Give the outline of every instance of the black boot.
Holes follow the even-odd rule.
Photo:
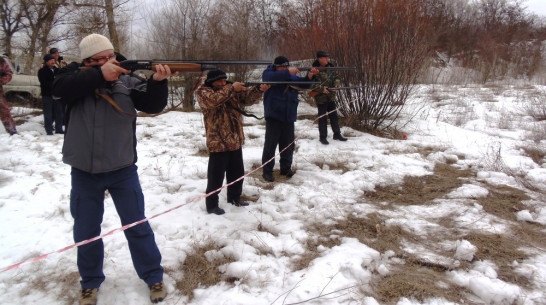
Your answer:
[[[273,182],[274,180],[273,174],[272,173],[268,173],[264,172],[263,175],[264,180],[269,182]]]
[[[293,176],[295,173],[290,169],[286,170],[288,171],[281,171],[280,174],[285,176],[289,178]]]
[[[328,145],[329,143],[326,138],[320,138],[320,142],[325,145]]]
[[[214,207],[216,208],[209,209],[211,210],[207,209],[208,214],[211,214],[222,215],[226,212],[224,210],[218,207]]]
[[[336,140],[343,141],[347,141],[347,138],[344,137],[340,134],[334,134],[333,139]]]
[[[228,202],[237,207],[247,206],[250,204],[248,203],[243,201],[239,198],[231,200],[228,200]]]

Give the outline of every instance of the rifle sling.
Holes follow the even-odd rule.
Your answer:
[[[134,117],[137,117],[138,115],[134,113],[125,112],[109,95],[100,93],[98,89],[95,89],[95,94],[97,97],[99,96],[106,100],[109,103],[116,109],[121,113],[127,115]]]
[[[231,107],[242,115],[247,117],[251,117],[255,118],[259,120],[261,120],[265,117],[258,117],[255,115],[251,113],[248,113],[243,110],[233,106],[231,106]]]

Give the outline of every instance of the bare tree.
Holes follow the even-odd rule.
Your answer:
[[[43,54],[46,50],[50,42],[49,38],[49,34],[54,26],[55,18],[60,7],[66,4],[66,0],[25,0],[21,2],[22,10],[24,14],[26,26],[26,34],[25,38],[26,42],[25,47],[22,48],[25,55],[25,69],[34,75],[35,66],[34,64],[35,54]]]
[[[19,32],[25,28],[25,24],[23,22],[23,13],[22,8],[19,1],[13,0],[4,0],[0,5],[0,18],[2,34],[2,45],[5,52],[9,58],[13,58],[12,45],[15,34]]]
[[[116,52],[123,53],[124,47],[128,40],[128,35],[120,33],[120,25],[126,29],[129,24],[123,24],[123,20],[130,19],[125,16],[124,6],[130,1],[126,0],[106,0],[102,1],[88,0],[72,0],[71,5],[78,9],[79,13],[75,20],[76,42],[85,36],[92,33],[97,33],[109,36]]]
[[[310,57],[317,49],[327,49],[339,65],[357,66],[357,73],[342,73],[342,80],[348,85],[366,85],[361,91],[345,91],[340,94],[341,111],[343,115],[362,127],[369,129],[387,128],[395,121],[403,108],[417,76],[430,52],[427,24],[423,14],[424,3],[420,1],[392,0],[380,0],[372,1],[350,0],[342,2],[330,0],[299,0],[292,9],[299,13],[298,18],[284,19],[280,24],[282,30],[278,38],[285,54],[289,55]]]

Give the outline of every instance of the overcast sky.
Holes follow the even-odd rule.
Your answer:
[[[528,8],[530,12],[533,12],[539,15],[546,16],[546,0],[529,0],[525,3]]]

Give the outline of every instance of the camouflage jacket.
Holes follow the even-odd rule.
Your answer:
[[[321,71],[320,73],[314,76],[313,81],[317,81],[321,83],[312,88],[312,92],[319,92],[319,94],[314,97],[316,104],[323,104],[328,102],[335,101],[336,95],[335,91],[328,94],[323,94],[324,88],[326,87],[331,88],[337,86],[339,86],[340,82],[340,77],[335,73],[331,71]],[[312,65],[314,67],[320,66],[317,59]],[[330,62],[325,66],[333,66]]]
[[[242,115],[236,109],[243,110],[244,106],[257,103],[263,93],[256,87],[249,89],[246,88],[239,92],[235,92],[230,84],[220,88],[212,88],[203,84],[196,92],[197,100],[203,112],[206,135],[206,143],[207,147],[210,152],[219,152],[234,151],[240,149],[244,143],[244,137]]]

